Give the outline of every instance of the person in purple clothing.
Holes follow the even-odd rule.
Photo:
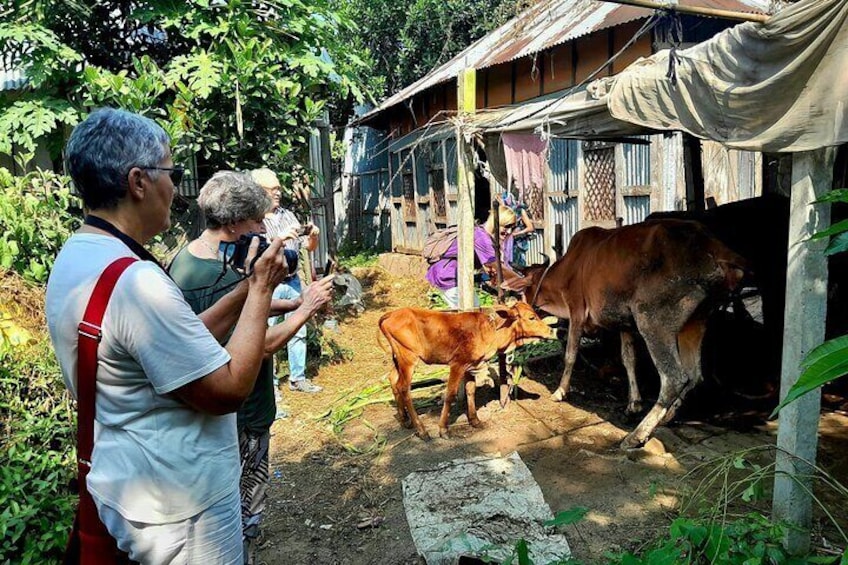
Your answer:
[[[430,284],[441,291],[447,304],[454,309],[458,308],[457,269],[458,241],[454,241],[439,261],[432,264],[427,271],[426,278]],[[495,215],[492,211],[484,224],[475,227],[474,234],[475,268],[482,268],[490,278],[494,278],[496,269],[496,258],[494,238],[495,232]],[[498,210],[501,246],[503,251],[506,242],[516,225],[516,215],[509,207],[501,205]],[[510,269],[506,261],[506,254],[502,253],[504,280],[519,276]],[[475,295],[475,306],[480,305]]]

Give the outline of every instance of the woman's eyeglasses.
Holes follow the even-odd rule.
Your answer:
[[[503,229],[509,231],[515,230],[516,224],[512,223],[514,224],[509,224],[502,226]]]
[[[179,186],[183,178],[185,171],[185,167],[181,165],[176,165],[170,168],[160,167],[138,167],[147,170],[152,170],[167,171],[174,186]]]

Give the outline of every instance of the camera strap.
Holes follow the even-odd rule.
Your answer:
[[[140,244],[132,238],[122,232],[110,222],[97,216],[89,214],[84,218],[84,224],[100,229],[121,240],[134,253],[140,258],[145,261],[151,261],[165,271],[164,267],[160,264],[154,256]]]

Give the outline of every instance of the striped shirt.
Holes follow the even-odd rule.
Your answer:
[[[266,216],[263,221],[268,239],[279,237],[292,228],[299,228],[303,225],[292,212],[283,208],[278,208],[271,217]],[[290,249],[298,253],[301,245],[301,238],[297,238],[293,240],[287,240],[284,245],[285,249]]]

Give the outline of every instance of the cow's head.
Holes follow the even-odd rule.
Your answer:
[[[523,275],[521,278],[514,278],[504,281],[503,286],[504,289],[520,293],[524,301],[532,305],[543,277],[548,268],[550,262],[548,256],[544,255],[545,259],[543,263],[529,266],[515,270]]]
[[[518,302],[511,307],[496,307],[494,311],[495,329],[498,336],[498,350],[513,350],[516,346],[541,339],[556,339],[555,331],[551,326],[556,323],[557,319],[553,317],[541,318],[530,305],[524,302]]]

